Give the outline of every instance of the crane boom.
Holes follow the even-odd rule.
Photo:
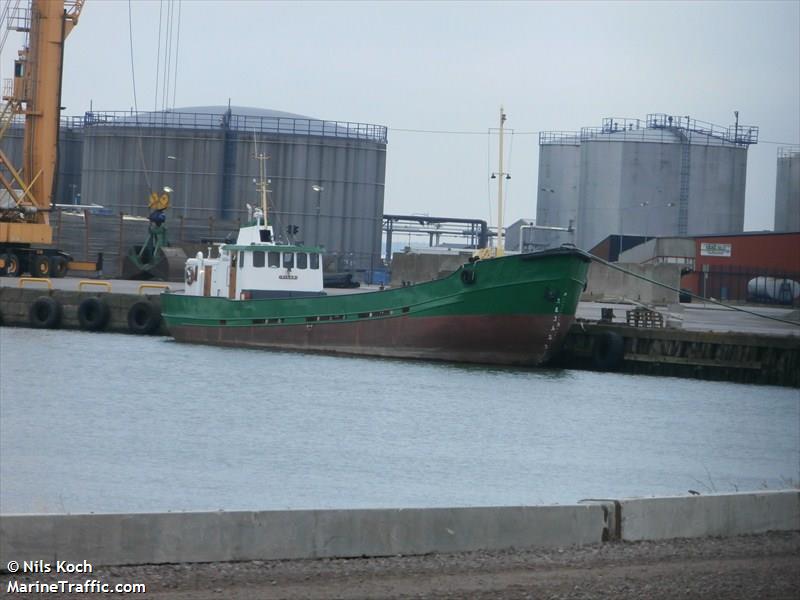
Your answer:
[[[53,197],[57,170],[64,41],[77,23],[85,0],[31,0],[30,9],[24,19],[18,19],[17,29],[28,33],[28,45],[21,50],[15,62],[13,88],[10,95],[6,95],[8,120],[17,115],[25,115],[22,169],[16,169],[0,151],[0,165],[6,169],[0,173],[0,183],[8,193],[8,198],[16,204],[15,211],[5,211],[0,216],[0,242],[49,244],[52,240],[52,231],[49,222],[49,213]]]
[[[17,276],[26,272],[38,277],[63,277],[73,264],[70,255],[51,246],[53,232],[49,220],[57,173],[64,42],[78,21],[85,0],[30,0],[29,8],[19,11],[17,3],[8,21],[10,28],[27,34],[26,44],[15,59],[13,84],[4,94],[5,105],[0,113],[0,139],[15,120],[24,118],[24,133],[22,167],[17,169],[0,149],[0,276]]]

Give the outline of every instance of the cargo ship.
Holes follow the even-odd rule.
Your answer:
[[[263,211],[256,209],[252,221],[240,228],[236,242],[219,246],[218,256],[212,258],[199,253],[186,261],[184,293],[162,293],[162,313],[171,335],[180,342],[233,346],[488,364],[535,366],[545,364],[559,348],[573,320],[580,293],[585,285],[590,258],[581,250],[566,248],[468,261],[446,278],[395,288],[366,291],[359,289],[327,293],[323,287],[322,248],[278,243]]]

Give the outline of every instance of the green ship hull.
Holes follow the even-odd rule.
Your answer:
[[[349,354],[508,365],[542,365],[558,350],[573,320],[580,294],[584,287],[590,259],[584,252],[571,249],[558,249],[532,254],[512,255],[466,264],[446,278],[410,286],[372,292],[297,298],[238,300],[166,293],[161,296],[162,312],[170,332],[178,341],[240,347],[256,347]]]

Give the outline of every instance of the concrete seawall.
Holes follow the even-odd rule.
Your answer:
[[[602,505],[587,505],[519,507],[350,510],[317,510],[238,512],[4,516],[0,520],[0,566],[11,560],[49,559],[86,560],[93,564],[135,564],[374,556],[419,554],[535,546],[561,546],[600,543],[606,528],[605,512]]]
[[[651,283],[597,262],[592,262],[588,273],[586,289],[581,296],[582,301],[592,300],[596,301],[625,298],[648,304],[672,304],[678,302],[678,293],[655,283]],[[619,263],[618,266],[638,275],[669,286],[676,289],[680,287],[680,266],[676,264],[667,264],[645,265],[629,263]]]
[[[800,530],[800,490],[788,491],[771,491],[718,495],[620,500],[620,538],[624,541],[657,540],[680,537],[684,538],[752,534],[774,531]]]
[[[0,568],[12,560],[87,560],[94,565],[146,564],[403,555],[597,544],[615,540],[628,541],[682,537],[725,536],[772,531],[800,530],[800,490],[789,490],[691,497],[600,500],[574,505],[515,507],[234,512],[65,515],[0,515]]]
[[[107,332],[132,333],[129,324],[129,311],[137,302],[145,302],[152,306],[153,315],[159,322],[153,333],[167,336],[168,332],[160,316],[160,289],[151,290],[147,295],[103,292],[102,288],[91,286],[84,291],[68,291],[48,288],[40,285],[22,288],[14,287],[0,287],[0,324],[16,326],[30,326],[30,310],[36,299],[45,296],[54,299],[61,307],[61,316],[59,327],[66,329],[81,329],[78,314],[79,305],[88,298],[99,298],[108,306],[109,314],[108,323],[101,329]]]
[[[603,370],[615,370],[626,373],[681,377],[796,387],[800,387],[800,337],[793,335],[781,336],[749,333],[692,331],[670,328],[640,328],[617,324],[579,322],[572,325],[561,352],[551,364],[558,367]],[[611,334],[619,337],[621,341],[618,363],[612,367],[596,365],[596,344]]]

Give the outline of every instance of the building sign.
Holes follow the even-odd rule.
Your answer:
[[[722,257],[731,257],[732,244],[716,243],[701,243],[700,252],[701,256]]]

